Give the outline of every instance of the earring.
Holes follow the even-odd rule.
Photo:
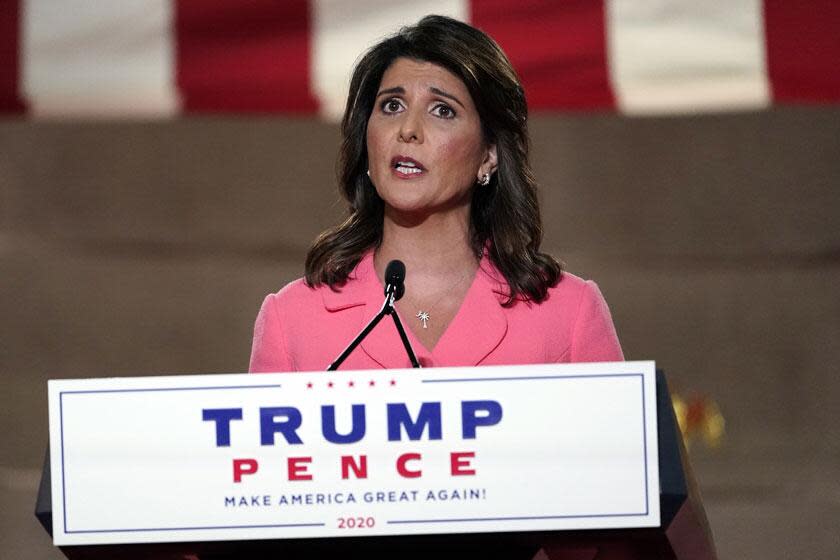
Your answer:
[[[370,179],[370,171],[368,168],[367,173],[367,175]]]
[[[486,186],[489,184],[490,180],[490,174],[486,172],[478,182],[478,184],[482,186]]]

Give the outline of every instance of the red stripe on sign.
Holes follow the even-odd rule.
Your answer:
[[[765,27],[767,39],[767,67],[775,101],[800,102],[840,102],[840,4],[835,0],[811,0],[802,3],[785,0],[765,0]]]
[[[0,10],[0,113],[24,113],[26,108],[21,98],[19,86],[20,76],[20,41],[21,13],[19,0],[3,0]]]
[[[190,112],[277,112],[310,113],[317,111],[317,103],[310,90],[310,15],[308,2],[304,0],[277,1],[271,0],[250,0],[246,2],[230,2],[226,0],[176,0],[177,82],[184,110]]]
[[[525,89],[530,109],[591,109],[614,108],[615,102],[609,79],[604,7],[602,2],[589,0],[569,0],[562,2],[549,2],[538,0],[522,0],[516,3],[505,0],[483,0],[471,2],[471,22],[494,38],[507,54],[518,73]]]

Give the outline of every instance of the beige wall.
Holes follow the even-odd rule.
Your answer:
[[[727,419],[728,438],[721,450],[692,449],[722,558],[837,558],[836,526],[840,526],[840,482],[835,481],[840,463],[840,384],[837,364],[840,359],[840,164],[840,109],[789,108],[760,113],[680,118],[630,119],[612,115],[534,117],[532,127],[535,169],[542,188],[547,248],[566,261],[571,271],[598,280],[611,306],[628,359],[656,359],[679,391],[707,393],[719,403]],[[245,371],[252,323],[262,297],[301,273],[303,254],[315,234],[343,214],[332,180],[337,139],[337,127],[308,120],[219,118],[147,123],[36,123],[0,120],[0,423],[4,431],[0,444],[0,557],[57,557],[30,515],[36,473],[46,440],[46,379],[60,377]]]

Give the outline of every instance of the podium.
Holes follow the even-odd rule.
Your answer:
[[[191,542],[85,545],[64,546],[60,549],[69,558],[178,558],[191,555],[203,559],[217,559],[251,557],[308,558],[426,558],[433,556],[476,558],[484,557],[558,560],[562,559],[625,558],[656,558],[682,560],[708,560],[716,558],[713,541],[675,418],[665,377],[661,370],[656,370],[657,433],[656,440],[658,445],[660,526],[624,529],[501,532],[366,536]],[[52,516],[50,452],[48,448],[36,504],[36,517],[52,536]]]

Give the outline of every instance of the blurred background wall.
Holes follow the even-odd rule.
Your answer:
[[[628,359],[655,359],[681,396],[699,395],[717,403],[726,420],[726,436],[716,449],[695,441],[691,453],[721,558],[837,558],[840,520],[840,374],[840,230],[837,226],[840,203],[840,107],[811,105],[736,112],[637,118],[607,111],[581,114],[536,112],[532,118],[533,162],[540,185],[546,234],[544,247],[565,261],[568,270],[598,282],[608,300]],[[31,514],[47,436],[46,379],[246,371],[253,321],[263,297],[301,274],[305,251],[317,233],[344,215],[332,175],[339,134],[336,125],[313,117],[201,115],[170,120],[35,120],[17,117],[0,120],[0,466],[0,558],[61,558]]]
[[[569,270],[599,282],[609,302],[628,359],[656,359],[680,394],[703,394],[717,401],[727,421],[727,437],[716,451],[695,443],[691,452],[722,558],[836,558],[840,503],[838,418],[840,345],[840,230],[836,227],[840,198],[840,109],[785,109],[758,113],[640,120],[611,115],[577,117],[535,116],[532,125],[535,170],[542,188],[547,248],[565,261]],[[343,215],[332,174],[338,127],[310,120],[205,118],[153,123],[0,123],[0,234],[1,422],[0,457],[0,546],[8,558],[59,558],[32,515],[35,487],[46,441],[46,379],[54,378],[246,371],[254,316],[263,297],[301,274],[305,249],[317,233]]]

